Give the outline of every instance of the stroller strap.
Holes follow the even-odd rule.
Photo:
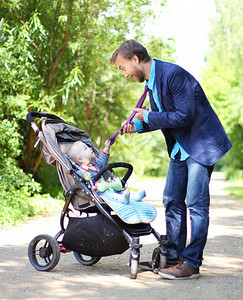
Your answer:
[[[115,142],[115,140],[118,135],[121,130],[122,132],[123,127],[129,123],[134,117],[136,113],[134,110],[131,115],[129,117],[125,122],[121,129],[116,132],[109,138],[111,146],[114,142]],[[141,107],[143,104],[146,98],[146,97],[148,90],[148,86],[145,86],[145,88],[144,92],[140,98],[136,106],[136,108],[141,108]]]

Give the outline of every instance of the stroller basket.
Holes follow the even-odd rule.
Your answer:
[[[67,249],[90,256],[94,257],[101,256],[108,256],[116,254],[121,254],[129,248],[129,246],[126,240],[120,231],[113,226],[102,214],[98,214],[92,217],[82,218],[75,218],[73,217],[69,218],[69,222],[64,234],[63,238],[62,243]]]
[[[92,187],[92,182],[83,178],[79,178],[65,154],[73,143],[77,141],[82,141],[93,149],[94,153],[98,158],[99,152],[94,146],[89,136],[86,132],[67,123],[60,118],[52,114],[47,114],[36,112],[30,112],[27,116],[27,120],[37,135],[37,145],[40,141],[40,146],[43,158],[47,164],[54,166],[57,170],[58,176],[64,190],[65,203],[61,213],[60,222],[61,229],[54,238],[45,234],[36,236],[29,244],[28,253],[29,259],[34,268],[40,271],[48,271],[54,268],[57,264],[60,257],[60,253],[64,253],[68,251],[73,251],[76,259],[83,265],[90,266],[98,262],[104,256],[123,254],[130,246],[130,278],[135,279],[137,276],[141,245],[139,241],[140,236],[153,234],[158,242],[158,246],[154,251],[152,258],[152,264],[155,272],[158,268],[163,268],[166,262],[166,253],[167,241],[166,236],[162,236],[151,227],[150,223],[142,222],[135,224],[128,224],[104,200]],[[120,167],[128,169],[121,181],[124,187],[133,170],[131,164],[119,163],[108,164],[96,175],[95,180],[98,180],[102,175],[104,178],[113,177],[114,169]],[[41,124],[41,131],[33,119],[38,118],[43,120]],[[71,216],[70,203],[74,209],[76,216]],[[64,222],[67,218],[69,224],[64,226]]]

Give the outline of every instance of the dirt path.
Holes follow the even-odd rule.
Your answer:
[[[102,258],[97,264],[91,267],[84,267],[77,262],[72,253],[62,254],[59,263],[52,272],[38,272],[30,265],[27,254],[28,244],[33,237],[42,233],[54,235],[59,231],[59,216],[35,219],[27,223],[9,230],[0,231],[0,299],[95,299],[167,299],[197,299],[201,300],[220,299],[242,299],[243,291],[242,273],[243,267],[243,206],[232,197],[228,196],[225,189],[227,185],[221,173],[215,173],[211,182],[211,195],[210,226],[208,240],[204,254],[204,263],[200,270],[201,276],[199,280],[168,281],[151,272],[145,272],[139,271],[137,280],[129,279],[129,269],[127,265],[129,258],[129,250],[121,255]],[[164,213],[161,203],[162,192],[164,181],[154,181],[140,184],[147,189],[147,199],[151,199],[151,203],[156,206],[158,213],[157,218],[151,225],[162,234],[165,230],[163,217]],[[141,237],[142,248],[141,253],[141,261],[150,259],[152,251],[157,245],[153,236]],[[139,187],[139,185],[132,182],[133,186]]]

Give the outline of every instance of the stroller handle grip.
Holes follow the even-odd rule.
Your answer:
[[[112,171],[112,169],[116,168],[120,168],[120,167],[128,169],[125,175],[121,180],[122,186],[124,187],[126,182],[131,175],[133,171],[133,166],[130,164],[122,162],[118,162],[116,163],[112,163],[105,166],[98,172],[94,178],[93,177],[94,182],[98,181],[103,174],[107,171]]]
[[[27,115],[27,121],[31,126],[38,136],[39,131],[40,131],[38,127],[34,121],[33,118],[42,118],[55,119],[60,120],[64,122],[62,119],[57,116],[53,114],[46,113],[34,112],[29,112]]]

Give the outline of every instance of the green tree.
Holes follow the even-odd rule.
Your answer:
[[[242,48],[243,36],[242,32],[243,24],[242,20],[243,3],[239,0],[215,0],[217,14],[212,23],[212,27],[209,38],[210,41],[208,54],[206,58],[207,62],[207,66],[203,72],[203,79],[205,88],[211,102],[219,116],[233,145],[233,147],[222,162],[229,165],[232,170],[243,170],[243,87],[242,72],[243,68],[242,59]]]
[[[151,14],[150,10],[146,8],[146,16],[143,12],[146,6],[150,4],[149,0],[140,1],[136,0],[130,1],[69,0],[47,1],[34,0],[30,1],[8,1],[0,0],[1,34],[1,68],[0,75],[2,79],[0,87],[2,97],[25,95],[27,100],[27,111],[32,110],[53,112],[87,131],[91,136],[98,147],[119,123],[118,119],[125,115],[125,106],[121,100],[129,94],[129,85],[124,88],[119,75],[113,75],[109,63],[109,58],[115,46],[125,39],[128,33],[133,32],[134,37],[138,37],[145,17]],[[22,168],[35,174],[40,165],[41,158],[40,153],[33,153],[31,149],[35,141],[35,135],[28,130],[26,122],[22,122],[25,145],[20,163]]]
[[[133,92],[137,84],[121,80],[122,75],[109,65],[109,58],[116,47],[130,35],[136,38],[141,38],[144,21],[153,13],[149,6],[152,1],[146,0],[101,1],[95,0],[88,1],[80,0],[60,0],[51,2],[42,0],[22,1],[8,1],[0,0],[1,36],[0,42],[1,48],[0,92],[3,98],[10,95],[18,99],[20,94],[26,96],[26,112],[32,110],[55,113],[77,126],[87,131],[91,136],[96,146],[100,147],[104,142],[120,125],[121,120],[125,119],[130,108],[130,99],[139,97]],[[41,162],[41,154],[32,148],[35,142],[35,136],[23,119],[20,129],[24,139],[22,155],[20,159],[20,165],[25,171],[36,174]],[[164,49],[165,56],[170,56],[170,45],[155,39],[151,41],[151,48],[154,54],[157,46]]]
[[[11,203],[15,205],[17,199],[30,199],[36,193],[47,192],[46,182],[51,182],[52,174],[51,167],[43,165],[40,150],[33,147],[36,140],[35,134],[26,121],[26,114],[30,111],[37,111],[57,114],[66,121],[88,132],[96,146],[100,148],[108,137],[120,128],[120,123],[127,118],[140,95],[141,86],[134,82],[125,80],[122,74],[109,64],[109,60],[115,48],[119,46],[121,42],[132,37],[143,42],[143,28],[145,21],[152,13],[150,0],[57,0],[53,1],[41,0],[0,0],[0,127],[1,131],[0,152],[0,189],[5,200],[4,208]],[[140,146],[136,148],[136,141],[129,141],[129,137],[119,138],[114,147],[114,160],[123,157],[124,161],[128,161],[133,163],[142,144],[147,147],[143,154],[144,160],[138,159],[137,163],[141,166],[138,171],[159,174],[152,161],[153,156],[158,160],[157,149],[161,147],[158,137],[149,147],[146,137],[139,136],[138,142]],[[173,55],[172,43],[151,37],[147,46],[153,57],[162,57],[169,60]],[[42,187],[35,182],[33,178],[43,183]],[[165,151],[160,158],[160,163],[164,159]],[[160,1],[163,6],[165,1]],[[17,207],[22,207],[20,202]]]

